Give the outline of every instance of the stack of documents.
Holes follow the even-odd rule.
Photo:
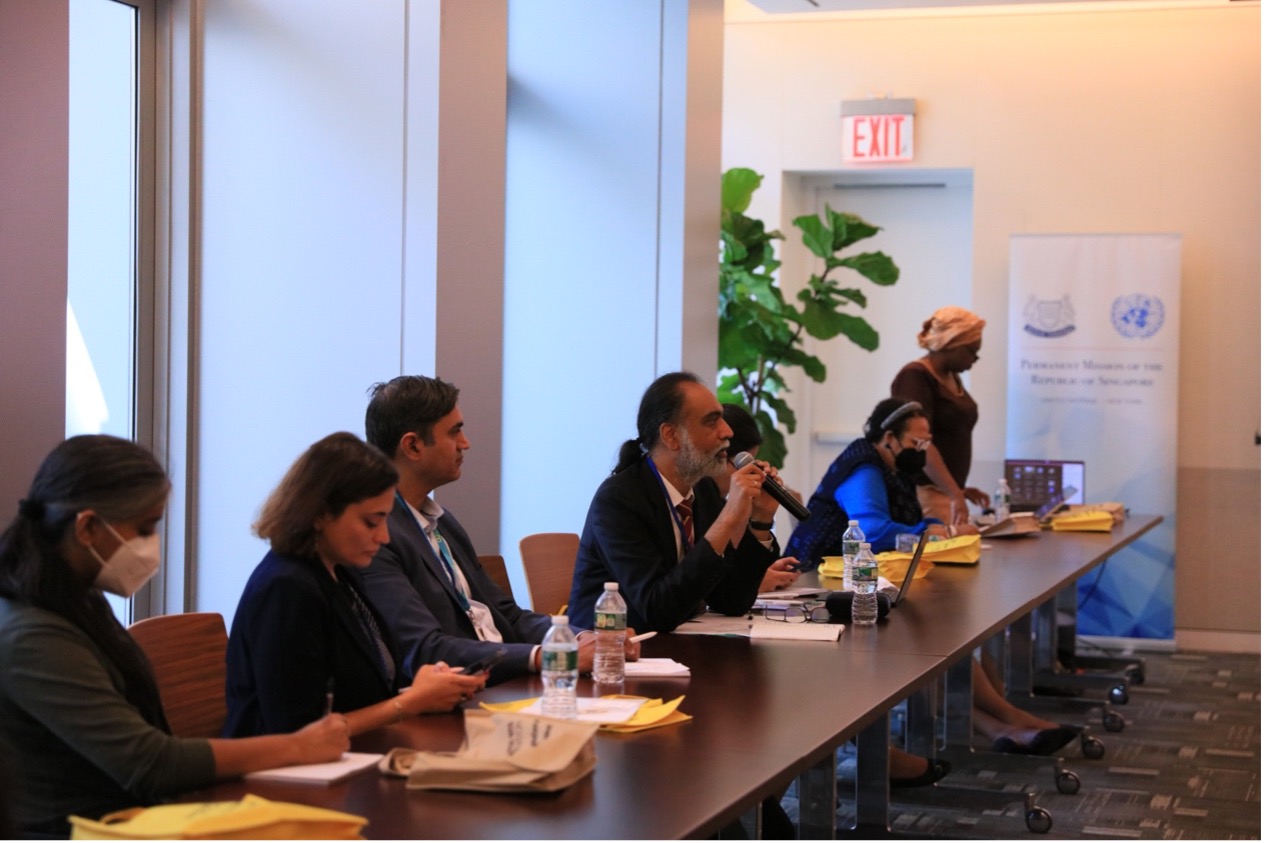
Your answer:
[[[609,695],[598,698],[577,697],[577,721],[597,723],[603,731],[622,732],[634,732],[687,721],[693,718],[677,710],[685,696],[666,702],[660,699],[621,695]],[[537,697],[503,703],[480,703],[483,709],[494,712],[503,711],[543,717],[542,699]]]

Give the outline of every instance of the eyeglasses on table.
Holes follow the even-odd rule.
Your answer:
[[[790,623],[830,623],[830,614],[824,602],[812,604],[777,606],[764,606],[763,611],[763,617],[768,620],[778,621]]]

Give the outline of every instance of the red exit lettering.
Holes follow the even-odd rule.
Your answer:
[[[845,117],[845,159],[852,161],[893,161],[912,160],[912,119],[910,115],[895,114],[891,115],[862,115]]]

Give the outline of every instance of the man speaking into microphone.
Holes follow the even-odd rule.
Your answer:
[[[763,488],[767,474],[776,481],[776,470],[756,460],[734,470],[727,498],[720,495],[715,479],[725,471],[730,431],[714,393],[693,374],[679,371],[658,377],[643,394],[637,417],[637,438],[624,442],[613,474],[602,483],[591,502],[581,538],[568,610],[572,624],[592,627],[594,605],[606,581],[617,581],[628,606],[628,624],[638,629],[668,631],[707,608],[729,615],[743,614],[753,605],[763,574],[780,554],[772,529],[777,503]]]

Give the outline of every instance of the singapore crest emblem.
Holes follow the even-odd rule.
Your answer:
[[[1065,295],[1061,300],[1040,300],[1035,297],[1030,298],[1024,310],[1024,331],[1032,335],[1045,338],[1054,338],[1066,336],[1076,329],[1074,322],[1075,314],[1069,295]]]
[[[1143,339],[1151,337],[1158,332],[1164,323],[1165,311],[1161,300],[1155,296],[1138,293],[1118,297],[1113,301],[1111,309],[1111,318],[1113,326],[1120,335],[1129,339]]]

